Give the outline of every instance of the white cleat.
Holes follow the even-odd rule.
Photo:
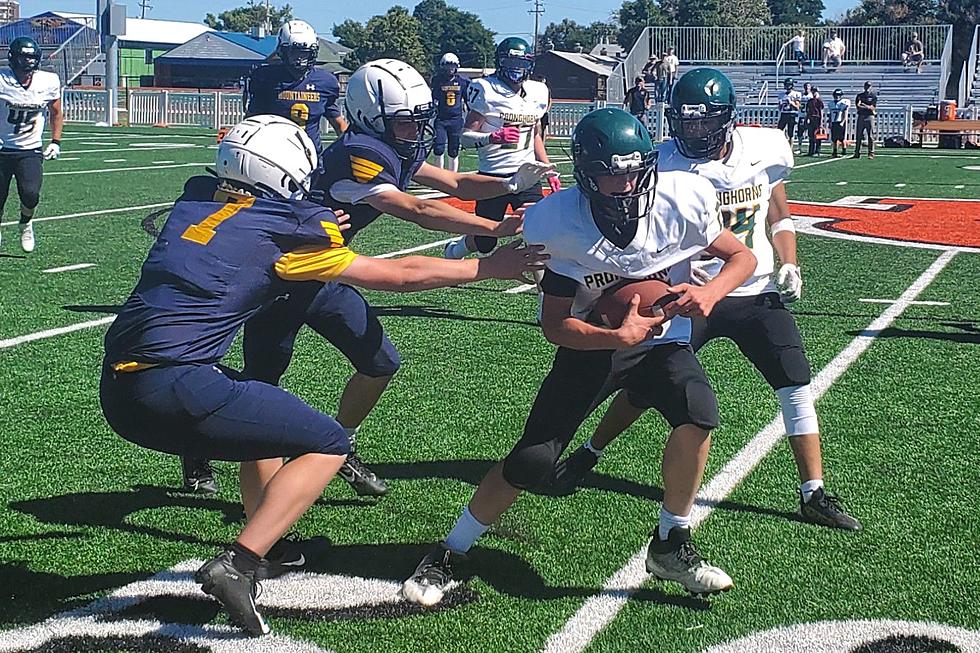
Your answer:
[[[404,582],[401,591],[402,597],[411,602],[427,607],[433,606],[441,602],[446,592],[452,584],[453,577],[452,564],[465,559],[464,554],[453,552],[441,542],[433,547],[420,563],[411,577]]]
[[[444,249],[443,257],[447,259],[462,259],[471,253],[466,244],[466,236],[462,236],[447,243]]]
[[[35,248],[35,239],[32,222],[28,222],[27,224],[20,224],[20,232],[21,246],[24,252],[29,253],[33,252]]]
[[[673,527],[670,532],[666,541],[659,539],[659,529],[655,529],[647,552],[646,565],[647,571],[660,579],[678,582],[691,594],[702,596],[720,593],[731,589],[734,585],[732,580],[726,572],[702,558],[690,538],[690,528]]]

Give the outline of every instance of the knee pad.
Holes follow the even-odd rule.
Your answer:
[[[360,361],[356,368],[357,372],[366,376],[374,378],[385,377],[391,377],[400,370],[401,361],[399,352],[386,336],[384,338],[381,346],[370,359],[362,363]]]
[[[779,388],[776,392],[781,405],[786,433],[790,437],[795,436],[819,433],[819,426],[810,385],[806,384]]]
[[[558,455],[551,443],[540,443],[522,447],[519,442],[516,447],[504,460],[502,473],[505,480],[513,487],[524,490],[542,485],[550,476],[554,470]]]
[[[498,239],[494,237],[479,236],[475,236],[474,241],[478,252],[482,254],[488,254],[492,252],[497,245]]]
[[[26,211],[30,211],[31,216],[39,203],[39,192],[35,191],[28,191],[21,195],[20,194],[21,212],[26,214]]]

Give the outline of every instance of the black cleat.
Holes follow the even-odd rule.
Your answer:
[[[687,591],[696,596],[704,596],[727,591],[733,587],[733,581],[725,571],[711,564],[700,555],[691,538],[689,528],[674,527],[670,530],[667,540],[660,540],[658,527],[654,529],[647,553],[646,566],[647,571],[662,580],[670,580],[680,583]]]
[[[316,563],[326,552],[330,545],[330,541],[325,537],[316,537],[308,539],[300,539],[295,533],[290,533],[279,540],[272,548],[266,556],[266,565],[259,567],[256,573],[256,580],[263,580],[272,579],[293,572],[305,571],[309,565]]]
[[[255,600],[258,588],[254,573],[241,571],[234,564],[235,552],[227,550],[202,566],[195,574],[195,580],[201,584],[203,591],[218,600],[228,613],[232,621],[243,627],[249,634],[256,636],[268,634],[271,630],[256,607]]]
[[[800,508],[799,512],[804,521],[826,527],[854,531],[861,530],[862,526],[859,521],[850,515],[844,510],[838,497],[826,493],[823,488],[819,488],[812,493],[809,501],[804,502],[800,492]]]
[[[183,473],[183,491],[204,496],[210,496],[216,494],[219,489],[218,483],[215,477],[213,468],[209,460],[201,458],[181,457]]]
[[[556,465],[550,490],[552,495],[563,496],[572,494],[584,479],[587,474],[598,464],[599,458],[590,450],[585,447],[580,447]]]
[[[440,542],[432,548],[419,564],[412,576],[403,583],[401,594],[408,601],[428,607],[434,606],[441,601],[453,578],[452,564],[466,560],[465,554],[452,551],[446,547],[445,542]]]
[[[338,475],[350,484],[358,496],[384,496],[388,490],[386,483],[367,467],[356,454],[351,453],[338,471]]]

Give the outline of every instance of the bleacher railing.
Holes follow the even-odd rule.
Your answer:
[[[977,68],[978,57],[980,57],[980,25],[975,27],[973,39],[961,72],[959,85],[958,102],[959,106],[963,107],[968,105],[971,100]]]
[[[63,85],[67,85],[84,72],[87,67],[100,55],[99,33],[94,27],[94,19],[86,19],[76,32],[69,37],[60,47],[47,58],[47,68],[58,74]]]

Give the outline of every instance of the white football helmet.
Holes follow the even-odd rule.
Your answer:
[[[281,60],[295,71],[304,73],[313,67],[316,63],[319,45],[317,36],[312,26],[303,20],[292,20],[283,24],[278,33],[278,42],[276,51]]]
[[[439,61],[439,66],[449,74],[455,74],[460,64],[460,61],[457,55],[451,52],[446,52]]]
[[[216,173],[219,180],[228,181],[233,187],[243,187],[261,197],[279,197],[289,199],[303,199],[310,193],[313,175],[318,168],[318,155],[312,141],[302,128],[286,118],[272,115],[257,115],[245,119],[230,130],[219,144],[216,159]]]
[[[380,59],[364,64],[351,75],[347,85],[345,107],[349,122],[353,125],[356,131],[374,136],[392,145],[401,157],[410,158],[427,155],[434,138],[432,121],[435,112],[430,88],[418,71],[407,63],[394,59]],[[411,138],[406,137],[407,129],[404,123],[413,123],[415,128]]]

